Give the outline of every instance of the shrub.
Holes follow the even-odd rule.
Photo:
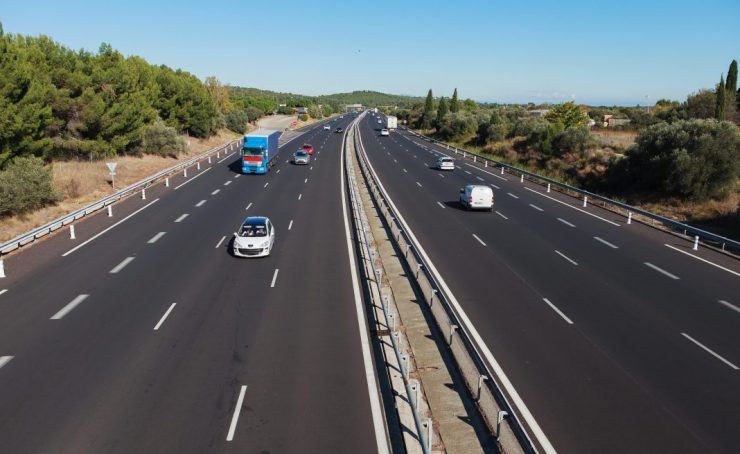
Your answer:
[[[458,111],[460,112],[450,113],[445,116],[440,123],[438,134],[442,140],[460,140],[476,133],[478,128],[478,122],[475,116],[471,113],[467,111]]]
[[[234,132],[242,134],[247,128],[247,125],[250,118],[246,110],[240,109],[235,109],[226,113],[225,118],[225,124],[228,129]]]
[[[0,171],[0,217],[12,214],[21,214],[56,202],[59,198],[54,189],[51,169],[45,167],[42,159],[35,157],[17,157],[10,161],[4,170]]]
[[[591,141],[590,133],[587,127],[572,127],[565,130],[556,135],[553,142],[560,155],[570,152],[574,152],[583,153],[588,145]]]
[[[308,121],[309,117],[308,114],[299,114],[298,116],[298,120],[301,121]]]
[[[175,157],[185,149],[185,142],[179,138],[175,129],[167,126],[161,120],[146,126],[142,132],[142,138],[140,147],[140,151],[144,153],[166,156]]]

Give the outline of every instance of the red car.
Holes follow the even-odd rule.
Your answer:
[[[312,156],[314,152],[314,148],[312,145],[308,144],[303,144],[302,149],[302,150],[307,152],[308,154]]]

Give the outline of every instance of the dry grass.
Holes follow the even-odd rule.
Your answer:
[[[637,132],[633,131],[602,129],[592,129],[591,133],[594,138],[602,144],[606,146],[625,149],[634,144]]]
[[[119,189],[134,183],[205,151],[241,136],[229,131],[221,131],[216,135],[206,139],[189,138],[187,150],[176,159],[149,155],[138,157],[127,156],[110,160],[118,163],[116,170],[116,189],[111,187],[106,161],[78,161],[56,162],[52,163],[55,188],[62,199],[59,203],[24,215],[13,216],[0,219],[0,241],[6,241],[51,221],[57,218],[113,193]]]

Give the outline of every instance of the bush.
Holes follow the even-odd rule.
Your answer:
[[[565,130],[556,135],[553,142],[560,155],[570,152],[574,152],[583,153],[588,145],[591,141],[590,133],[587,127],[573,127]]]
[[[298,118],[299,121],[308,121],[309,119],[309,118],[308,114],[299,114],[297,118]]]
[[[4,170],[0,171],[0,216],[5,216],[13,214],[20,214],[55,203],[59,198],[54,189],[51,169],[45,167],[42,159],[34,157],[17,157],[10,161]]]
[[[549,123],[544,118],[530,117],[522,117],[515,122],[510,134],[513,137],[529,137],[534,133],[538,131],[543,131],[547,128]]]
[[[443,140],[453,140],[458,141],[476,133],[478,129],[478,121],[474,115],[467,111],[458,111],[460,112],[450,113],[445,116],[440,123],[439,127],[438,136]]]
[[[626,158],[617,175],[623,183],[628,182],[633,188],[653,192],[663,196],[679,196],[698,199],[721,196],[735,189],[740,172],[740,130],[733,123],[710,120],[682,120],[671,124],[663,123],[650,127],[639,134],[634,145],[626,152]]]
[[[142,133],[142,138],[140,147],[140,151],[144,153],[153,154],[162,156],[177,157],[185,148],[185,142],[179,138],[175,129],[167,126],[161,120],[145,127]]]
[[[247,128],[247,125],[250,118],[246,110],[240,109],[235,109],[226,113],[225,118],[225,124],[228,129],[234,132],[242,134]]]

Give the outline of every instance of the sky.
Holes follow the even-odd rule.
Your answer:
[[[311,95],[367,90],[424,97],[431,87],[435,96],[450,96],[456,87],[461,97],[483,102],[561,102],[569,100],[585,104],[648,105],[662,98],[681,100],[702,88],[713,88],[732,60],[740,57],[740,0],[626,0],[607,2],[566,0],[396,1],[260,1],[214,0],[197,2],[144,0],[110,1],[31,1],[1,0],[0,17],[5,33],[47,35],[69,48],[96,51],[104,41],[126,55],[139,55],[154,64],[180,68],[203,78],[212,75],[227,84]]]

